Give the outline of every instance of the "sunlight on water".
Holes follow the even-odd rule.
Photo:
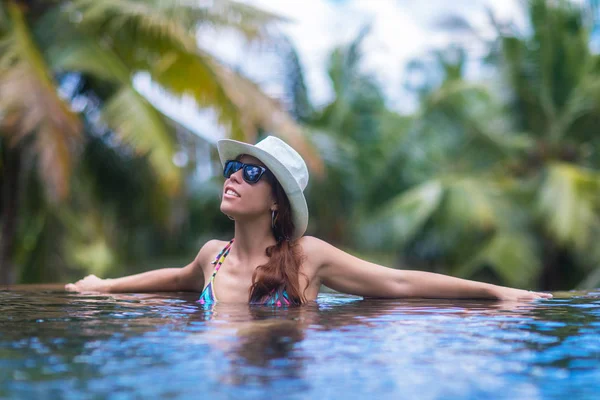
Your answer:
[[[421,399],[484,398],[596,398],[600,372],[600,292],[572,293],[567,296],[533,303],[511,303],[435,300],[379,300],[332,294],[321,294],[316,302],[301,307],[282,309],[260,306],[221,304],[212,307],[196,304],[197,294],[84,295],[22,287],[11,291],[0,291],[0,398],[80,398],[84,396],[120,399],[150,397],[186,398],[191,396],[215,399],[238,398],[335,398],[417,398]]]

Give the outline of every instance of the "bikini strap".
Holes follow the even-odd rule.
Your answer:
[[[219,261],[219,260],[223,254],[227,251],[227,253],[229,249],[234,241],[234,239],[231,239],[228,243],[218,254],[213,262],[210,263],[214,265]]]
[[[215,267],[211,276],[211,282],[213,281],[217,273],[229,252],[233,243],[234,239],[232,239],[218,255],[212,263]]]

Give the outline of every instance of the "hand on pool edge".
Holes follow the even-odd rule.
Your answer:
[[[65,285],[65,290],[73,292],[101,292],[105,293],[110,291],[110,279],[103,279],[91,274],[78,281],[74,283],[70,283]]]
[[[537,292],[512,288],[506,287],[498,286],[492,291],[495,298],[499,300],[518,301],[530,301],[540,299],[549,299],[553,297],[553,295],[549,293],[541,292]]]

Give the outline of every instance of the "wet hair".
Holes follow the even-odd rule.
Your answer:
[[[265,264],[258,266],[252,277],[252,285],[250,289],[250,302],[261,302],[270,295],[279,292],[280,299],[286,290],[291,304],[302,304],[306,302],[305,290],[301,293],[299,280],[300,270],[303,260],[303,256],[301,247],[296,240],[291,240],[295,228],[292,218],[292,211],[290,203],[284,189],[274,176],[269,174],[268,180],[271,184],[273,196],[278,205],[274,226],[272,232],[277,241],[275,245],[268,247],[265,251],[270,260]]]

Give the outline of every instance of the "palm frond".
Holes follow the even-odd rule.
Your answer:
[[[595,238],[592,234],[600,228],[600,217],[598,213],[600,194],[600,178],[596,172],[565,163],[553,163],[548,166],[546,176],[542,184],[538,201],[538,209],[543,222],[547,229],[556,239],[560,243],[564,245],[574,245],[578,250],[583,250],[589,247]]]
[[[586,23],[586,7],[579,2],[563,1],[530,0],[526,3],[526,13],[529,17],[529,28],[526,33],[500,33],[502,60],[501,64],[513,89],[513,112],[520,118],[525,130],[556,143],[567,133],[567,129],[573,120],[587,109],[589,102],[581,96],[587,78],[592,76],[589,66],[593,63],[593,57],[589,47],[590,37],[589,27]]]
[[[60,46],[53,46],[48,50],[49,58],[54,68],[59,71],[79,72],[117,85],[120,89],[108,99],[102,112],[104,120],[108,127],[116,132],[124,142],[131,146],[138,154],[150,153],[150,161],[160,179],[164,190],[171,195],[175,195],[179,190],[182,183],[181,171],[173,164],[172,159],[174,154],[175,140],[162,118],[162,114],[158,111],[142,96],[131,86],[131,68],[122,61],[111,49],[101,45],[90,37],[84,34],[76,34],[72,32],[73,36],[62,42]]]
[[[600,114],[600,80],[597,75],[596,66],[597,60],[593,59],[586,68],[587,70],[576,87],[570,92],[570,96],[566,100],[565,105],[557,121],[554,130],[555,134],[554,138],[557,142],[564,139],[569,134],[573,132],[573,125],[577,120],[588,116],[593,118]],[[584,140],[593,138],[593,134],[588,136],[583,137]]]
[[[361,194],[359,183],[361,179],[361,172],[356,163],[349,160],[356,160],[360,153],[357,144],[345,138],[336,139],[334,134],[328,131],[308,128],[309,139],[318,150],[325,167],[322,176],[311,177],[306,192],[307,199],[311,213],[311,229],[316,229],[329,239],[340,239],[340,231],[347,232],[346,225],[352,219],[348,216],[355,211],[357,200]],[[336,204],[336,213],[331,212],[331,203]]]
[[[99,42],[86,35],[73,31],[73,36],[67,40],[59,41],[60,45],[54,45],[47,49],[49,62],[56,71],[80,72],[107,82],[122,84],[130,84],[132,71],[119,58],[116,54],[100,44]]]
[[[291,41],[286,37],[284,37],[284,51],[286,95],[288,99],[290,112],[297,120],[308,123],[308,119],[313,116],[315,111],[311,103],[306,83],[305,74],[297,50]]]
[[[532,236],[525,232],[517,231],[500,231],[477,253],[467,262],[459,267],[455,272],[458,276],[465,278],[472,278],[482,267],[487,267],[496,273],[505,284],[517,287],[530,287],[532,286],[541,266],[535,242]]]
[[[181,46],[189,51],[195,47],[195,34],[199,27],[213,27],[218,29],[229,28],[242,35],[249,40],[264,40],[272,36],[268,33],[268,28],[275,23],[285,21],[284,18],[248,5],[229,0],[217,0],[204,3],[200,1],[171,1],[153,0],[149,1],[131,0],[108,0],[100,2],[92,0],[77,0],[69,8],[69,12],[76,13],[81,16],[81,24],[88,29],[96,29],[109,30],[115,32],[123,28],[128,29],[133,28],[133,32],[142,32],[146,36],[151,36],[158,41],[169,42],[173,45]]]
[[[217,113],[219,123],[226,128],[234,139],[251,141],[256,137],[256,127],[251,125],[244,125],[242,112],[236,103],[225,89],[220,77],[214,69],[215,64],[208,54],[198,55],[191,53],[175,51],[169,51],[159,58],[157,62],[150,66],[149,72],[153,80],[170,93],[177,96],[187,96],[192,97],[199,107],[212,107]]]
[[[364,74],[360,70],[361,63],[363,56],[361,48],[366,37],[370,31],[370,25],[362,27],[357,36],[348,44],[338,47],[331,53],[328,65],[328,73],[338,102],[345,100],[345,92],[352,87],[352,81],[358,78],[364,79]]]
[[[277,102],[262,92],[257,85],[234,71],[224,66],[213,63],[213,69],[219,78],[225,92],[240,110],[242,118],[242,125],[247,137],[253,137],[259,128],[282,138],[298,151],[305,159],[310,170],[318,175],[322,175],[324,168],[322,161],[313,145],[306,138],[306,133]]]
[[[378,248],[382,247],[395,248],[403,245],[414,237],[439,208],[445,193],[443,184],[438,180],[431,180],[400,194],[381,207],[379,212],[366,216],[367,220],[360,224],[360,241],[365,246],[371,248]]]
[[[273,23],[284,22],[289,22],[286,18],[236,1],[228,0],[217,0],[212,2],[211,7],[207,7],[205,11],[201,8],[198,14],[198,8],[189,9],[185,11],[191,11],[196,21],[218,28],[230,28],[242,34],[249,40],[262,40],[269,37],[267,30]]]
[[[32,37],[21,11],[15,3],[9,3],[7,7],[11,18],[10,32],[0,49],[0,115],[2,115],[3,131],[11,135],[13,143],[33,135],[39,156],[40,174],[46,178],[47,188],[50,197],[55,200],[63,199],[68,193],[71,168],[71,151],[80,138],[80,122],[78,118],[57,94],[52,75]]]
[[[135,65],[127,65],[119,55],[83,36],[79,36],[52,52],[56,67],[84,72],[123,84],[128,84],[131,72],[139,68],[147,70],[155,81],[172,95],[192,97],[200,107],[208,107],[216,109],[220,124],[227,128],[233,138],[250,142],[255,141],[258,128],[265,129],[285,138],[306,157],[312,170],[318,173],[323,168],[316,153],[303,138],[303,133],[298,125],[272,100],[262,93],[258,87],[244,78],[216,62],[210,55],[196,48],[190,51],[175,47],[163,48],[152,41],[150,37],[143,37],[139,31],[136,40],[130,38],[132,45],[136,42],[138,47],[145,48],[155,55],[147,58],[142,64],[139,60]],[[125,44],[121,43],[120,52]]]
[[[192,51],[197,46],[193,35],[195,27],[183,24],[171,15],[165,14],[159,2],[154,2],[131,0],[108,0],[99,2],[92,0],[77,0],[70,5],[68,12],[74,14],[78,14],[80,21],[78,25],[91,32],[118,32],[124,29],[129,32],[138,32],[161,43],[166,43]]]
[[[157,21],[160,19],[173,22],[191,32],[200,26],[204,27],[209,26],[216,28],[230,28],[240,33],[249,40],[263,39],[268,36],[266,30],[274,23],[288,21],[284,18],[249,5],[229,0],[216,0],[207,2],[182,0],[168,1],[157,0],[145,1],[136,0],[95,2],[91,0],[81,0],[76,3],[76,8],[87,12],[89,17],[95,20],[103,18],[107,15],[120,15],[126,19],[137,18]]]
[[[315,149],[306,139],[305,132],[277,102],[262,92],[256,84],[225,66],[218,63],[208,54],[199,50],[194,54],[171,51],[163,57],[150,70],[152,78],[165,89],[172,94],[192,97],[200,107],[210,107],[216,110],[220,124],[227,128],[232,138],[252,143],[256,141],[259,128],[280,137],[288,142],[306,159],[308,167],[317,174],[322,174],[323,165]]]
[[[107,103],[102,111],[103,120],[127,143],[138,153],[149,153],[149,160],[155,171],[160,176],[166,190],[172,195],[176,194],[181,188],[181,171],[173,164],[174,146],[174,139],[158,111],[142,96],[131,87],[122,87]]]
[[[461,177],[457,179],[451,178],[445,181],[446,194],[441,212],[444,214],[440,216],[446,226],[453,227],[456,231],[465,230],[490,231],[499,225],[500,216],[496,205],[497,199],[501,194],[493,184],[486,183],[483,179],[474,179],[470,177]]]
[[[483,84],[469,82],[462,79],[454,79],[444,83],[441,87],[426,98],[422,117],[425,121],[429,114],[442,113],[446,118],[446,122],[463,125],[465,136],[460,142],[465,144],[464,149],[470,145],[480,151],[487,149],[486,156],[490,157],[490,151],[505,157],[517,150],[530,149],[533,145],[533,141],[526,136],[512,131],[512,127],[505,115],[501,106],[492,95],[490,88]]]
[[[132,71],[149,72],[153,80],[169,92],[177,96],[191,96],[200,107],[212,107],[217,113],[219,123],[226,127],[233,138],[250,142],[256,142],[258,130],[262,129],[285,139],[303,155],[312,171],[320,174],[323,167],[314,149],[304,138],[304,133],[297,123],[273,100],[263,93],[258,86],[215,60],[211,55],[197,47],[193,29],[182,24],[175,18],[170,19],[168,14],[162,14],[160,2],[118,1],[97,2],[88,0],[79,0],[75,7],[82,13],[86,28],[101,31],[107,38],[115,53]],[[233,2],[221,1],[214,7],[231,7],[249,13],[250,8],[234,6]],[[90,48],[82,48],[83,52],[90,52]],[[265,13],[264,20],[269,20]]]

